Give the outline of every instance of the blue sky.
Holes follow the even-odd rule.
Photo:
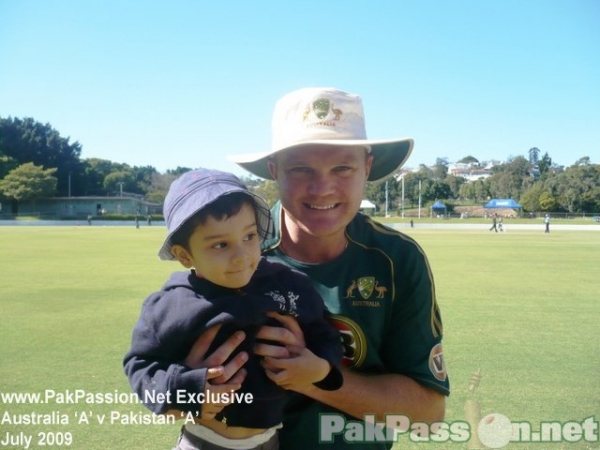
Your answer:
[[[82,158],[102,158],[134,165],[151,165],[162,171],[179,166],[216,168],[242,174],[246,172],[227,160],[226,155],[267,150],[270,145],[270,124],[273,105],[285,93],[305,86],[333,86],[363,96],[369,137],[377,139],[411,136],[416,145],[407,167],[432,164],[441,156],[452,162],[470,154],[481,160],[503,159],[526,154],[532,146],[548,153],[555,163],[568,166],[585,155],[600,164],[600,2],[596,0],[485,0],[293,1],[83,0],[0,0],[0,117],[32,117],[82,145]]]

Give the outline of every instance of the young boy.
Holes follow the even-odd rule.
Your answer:
[[[340,366],[342,350],[339,332],[325,321],[323,302],[305,275],[261,257],[260,242],[271,235],[272,225],[269,208],[261,198],[253,194],[233,175],[213,170],[199,169],[184,174],[171,185],[164,204],[168,235],[158,255],[163,260],[177,260],[191,271],[174,273],[161,290],[147,297],[133,333],[132,345],[124,360],[125,371],[133,388],[147,407],[157,414],[178,412],[191,413],[196,423],[185,422],[176,450],[229,448],[270,450],[278,448],[277,429],[281,427],[285,391],[268,378],[259,358],[253,354],[257,331],[263,324],[282,325],[271,317],[275,313],[295,316],[303,330],[308,351],[302,351],[300,368],[288,375],[295,382],[330,390],[339,389],[343,382]],[[211,385],[207,378],[207,369],[192,369],[183,362],[198,338],[206,329],[221,325],[210,349],[215,349],[237,330],[244,330],[246,338],[236,351],[247,351],[246,376],[235,398],[223,402],[228,404],[214,417],[209,406]]]

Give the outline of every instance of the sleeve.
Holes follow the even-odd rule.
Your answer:
[[[201,403],[187,402],[187,393],[200,393],[205,391],[207,369],[191,369],[181,362],[190,350],[189,335],[185,338],[187,331],[174,320],[172,316],[159,306],[167,300],[157,295],[148,298],[144,305],[139,319],[133,330],[131,347],[123,359],[124,370],[134,391],[146,407],[156,414],[161,414],[170,409],[177,409],[185,412],[194,411],[201,411]]]
[[[445,395],[449,395],[449,383],[443,358],[442,343],[443,330],[441,317],[436,298],[434,279],[426,255],[417,243],[402,237],[403,245],[395,261],[397,267],[395,276],[398,281],[398,287],[392,307],[390,320],[387,327],[384,341],[388,344],[382,348],[382,358],[385,364],[392,372],[401,373]]]

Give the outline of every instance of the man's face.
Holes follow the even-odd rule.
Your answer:
[[[372,164],[372,156],[368,155],[364,147],[310,146],[283,151],[277,154],[269,166],[273,177],[278,183],[281,200],[287,218],[302,231],[316,237],[329,236],[344,229],[356,214],[362,200],[365,184]]]

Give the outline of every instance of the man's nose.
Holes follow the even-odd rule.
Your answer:
[[[334,190],[334,183],[330,176],[326,175],[328,174],[315,173],[311,179],[309,186],[309,193],[312,195],[319,195],[321,196],[331,194]]]

